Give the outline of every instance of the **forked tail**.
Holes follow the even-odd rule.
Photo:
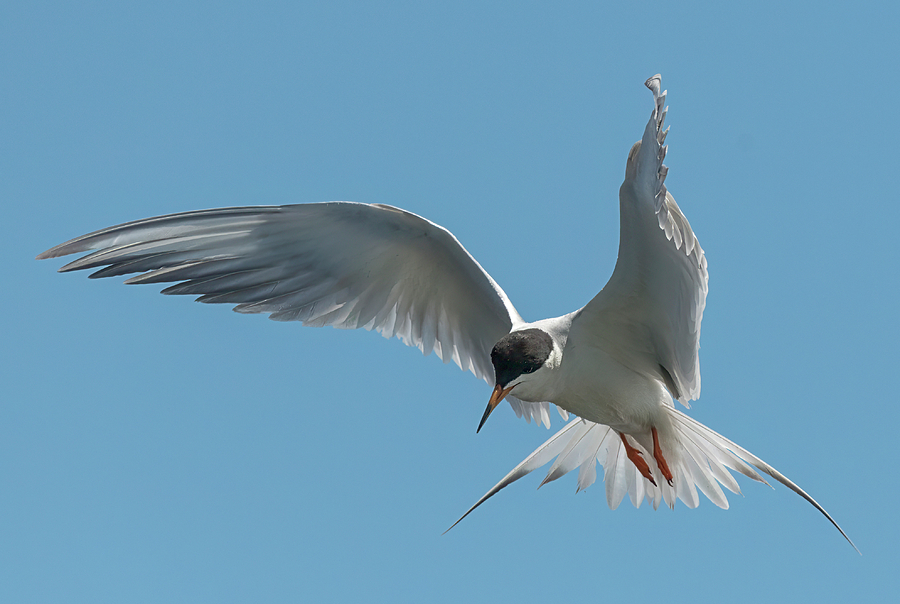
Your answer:
[[[453,525],[451,529],[476,508],[505,487],[556,458],[541,485],[554,481],[578,467],[578,490],[588,487],[597,479],[596,467],[598,463],[603,467],[607,501],[611,509],[616,509],[627,494],[637,508],[646,499],[656,510],[663,501],[673,509],[677,498],[690,508],[695,508],[699,503],[698,489],[717,506],[727,510],[728,501],[719,484],[737,495],[742,491],[729,470],[738,472],[756,481],[768,484],[757,470],[768,475],[800,495],[824,515],[858,552],[858,548],[824,508],[802,489],[774,468],[743,448],[672,407],[667,407],[680,451],[667,456],[674,477],[672,486],[659,479],[657,487],[647,480],[627,458],[624,447],[617,432],[607,426],[576,418],[539,447],[492,488]],[[653,458],[637,441],[629,441],[644,453],[645,460]]]

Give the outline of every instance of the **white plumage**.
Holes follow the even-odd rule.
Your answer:
[[[596,481],[598,463],[603,467],[608,505],[614,510],[627,495],[637,507],[646,499],[656,508],[663,502],[673,508],[677,498],[693,509],[699,504],[698,490],[721,508],[729,505],[720,485],[737,494],[741,491],[729,469],[761,482],[764,472],[798,493],[818,509],[847,537],[826,511],[805,492],[759,458],[675,409],[673,397],[686,405],[700,395],[699,334],[708,288],[707,259],[685,216],[665,187],[665,97],[658,74],[646,82],[655,97],[652,113],[641,140],[630,151],[620,192],[620,241],[617,265],[607,285],[583,308],[560,317],[528,323],[518,313],[501,288],[447,229],[396,207],[345,202],[206,210],[151,218],[104,229],[54,247],[37,258],[48,258],[96,250],[59,270],[99,269],[92,278],[139,273],[126,283],[177,283],[162,293],[197,295],[200,302],[233,304],[241,313],[268,313],[271,319],[321,326],[374,330],[461,366],[496,387],[484,419],[504,396],[519,416],[550,426],[550,404],[577,416],[501,480],[468,513],[504,487],[555,458],[543,482],[550,482],[578,468],[579,491]],[[654,458],[659,470],[643,463]]]

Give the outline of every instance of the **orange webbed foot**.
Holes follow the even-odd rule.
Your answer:
[[[659,444],[657,430],[654,426],[651,430],[652,434],[654,449],[653,455],[657,462],[658,468],[670,486],[673,486],[673,476],[663,455]]]
[[[657,485],[650,472],[649,465],[644,459],[641,452],[637,449],[629,444],[625,435],[620,433],[619,434],[625,448],[628,459],[633,463],[643,476],[651,482],[655,487]]]

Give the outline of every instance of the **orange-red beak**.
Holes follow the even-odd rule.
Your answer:
[[[501,385],[497,384],[494,389],[487,405],[487,407],[476,431],[478,433],[486,421],[489,416],[499,403],[508,395],[515,385],[510,386],[506,388],[502,388]]]

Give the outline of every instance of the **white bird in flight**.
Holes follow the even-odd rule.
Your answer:
[[[646,498],[656,510],[663,500],[671,508],[679,498],[691,509],[699,504],[697,488],[718,507],[729,507],[720,484],[735,494],[741,491],[729,469],[764,483],[757,469],[787,486],[813,505],[854,545],[825,509],[797,485],[750,452],[675,409],[673,397],[686,406],[700,394],[699,335],[708,287],[707,259],[688,222],[665,185],[665,92],[660,93],[660,75],[646,81],[655,103],[641,140],[630,149],[620,193],[620,239],[617,263],[608,284],[583,308],[556,318],[526,323],[498,284],[448,230],[408,211],[386,205],[339,202],[214,209],[161,216],[110,227],[66,242],[38,255],[38,260],[97,250],[60,268],[60,272],[102,267],[91,278],[139,273],[126,284],[176,282],[161,293],[199,295],[200,302],[236,304],[235,312],[267,314],[277,321],[300,321],[306,325],[372,329],[456,364],[494,386],[478,431],[501,400],[507,400],[518,415],[549,425],[549,405],[577,416],[495,485],[462,518],[507,485],[556,458],[543,482],[553,481],[578,467],[578,490],[595,482],[597,462],[603,467],[608,505],[614,510],[627,494],[636,507]]]

